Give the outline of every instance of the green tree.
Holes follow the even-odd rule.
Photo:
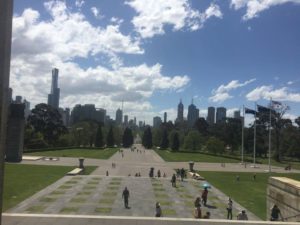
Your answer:
[[[206,136],[208,133],[208,128],[209,126],[205,119],[201,117],[202,118],[200,118],[195,121],[194,128],[198,130],[198,131],[201,135]]]
[[[33,129],[35,133],[40,132],[43,136],[47,143],[53,146],[58,139],[60,135],[67,133],[67,129],[66,128],[63,124],[61,116],[57,109],[53,108],[47,104],[41,103],[37,105],[36,105],[34,109],[32,109],[31,114],[28,118],[28,122],[30,126],[32,126]]]
[[[201,150],[202,146],[204,142],[204,140],[203,138],[198,131],[192,130],[191,130],[185,138],[184,141],[184,149],[189,150],[193,150],[193,151],[197,150]]]
[[[142,142],[143,146],[148,149],[152,148],[153,144],[152,143],[152,134],[151,129],[148,125],[145,130],[143,135]]]
[[[171,148],[173,151],[178,151],[180,146],[179,136],[178,132],[174,132],[176,133],[173,135],[173,138]]]
[[[162,138],[161,139],[160,148],[163,149],[167,149],[169,147],[168,132],[166,128],[163,130]]]
[[[107,147],[114,147],[115,143],[113,129],[113,127],[111,126],[107,135],[107,139],[106,144],[107,142]]]
[[[153,139],[153,145],[156,146],[160,146],[162,135],[162,129],[160,128],[154,128],[152,129]]]
[[[131,129],[127,127],[128,128],[125,128],[123,135],[123,147],[127,148],[131,146],[132,146],[133,142],[133,136],[132,131]]]
[[[209,151],[215,154],[222,154],[224,151],[224,146],[225,146],[224,142],[219,139],[214,137],[210,137],[207,142],[206,145],[206,146],[208,150]]]
[[[100,125],[98,125],[97,132],[96,132],[95,147],[96,147],[100,148],[104,146],[103,135],[102,130],[102,126]]]

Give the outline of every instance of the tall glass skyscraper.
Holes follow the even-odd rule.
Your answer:
[[[51,88],[51,92],[52,93],[48,94],[48,105],[52,106],[53,107],[58,109],[59,107],[60,89],[58,87],[58,76],[59,70],[57,68],[53,68],[55,69],[52,69],[52,79]]]

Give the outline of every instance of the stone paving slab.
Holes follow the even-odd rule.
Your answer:
[[[164,217],[185,218],[192,218],[194,207],[193,203],[196,197],[201,195],[203,181],[188,180],[177,183],[177,188],[171,187],[170,178],[123,177],[110,177],[92,175],[86,176],[64,177],[58,181],[6,212],[10,213],[55,214],[88,215],[129,216],[153,217],[155,213],[155,202],[160,201]],[[203,213],[210,211],[213,219],[224,219],[226,214],[226,207],[227,197],[213,187],[209,190],[208,207],[202,207]],[[126,210],[123,205],[122,194],[124,187],[128,187],[130,194],[129,204],[131,208]],[[234,216],[241,208],[237,203],[234,203]],[[250,220],[260,220],[248,211],[248,216]]]

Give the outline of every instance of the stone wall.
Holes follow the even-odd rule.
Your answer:
[[[267,220],[271,219],[270,218],[271,208],[275,203],[281,211],[283,217],[288,219],[284,221],[300,221],[300,181],[298,181],[284,177],[270,177],[268,182],[267,195]]]

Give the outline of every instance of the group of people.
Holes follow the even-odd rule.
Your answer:
[[[194,217],[197,219],[201,219],[199,218],[206,219],[210,219],[211,215],[209,211],[207,211],[202,217],[201,202],[205,207],[207,203],[208,192],[207,188],[204,188],[201,197],[197,197],[194,202],[195,209],[194,210]],[[280,210],[276,204],[271,208],[271,216],[270,220],[273,221],[278,221],[280,216],[282,221],[284,219],[283,218]],[[124,201],[124,206],[126,209],[130,209],[129,204],[129,199],[130,195],[129,191],[127,187],[125,187],[124,191],[123,189],[122,197]],[[233,214],[232,215],[233,207],[233,202],[231,198],[228,199],[227,210],[227,219],[232,220]],[[163,215],[160,203],[156,201],[155,210],[155,217],[162,217]],[[248,218],[247,214],[245,210],[243,210],[237,214],[237,220],[248,220]]]

